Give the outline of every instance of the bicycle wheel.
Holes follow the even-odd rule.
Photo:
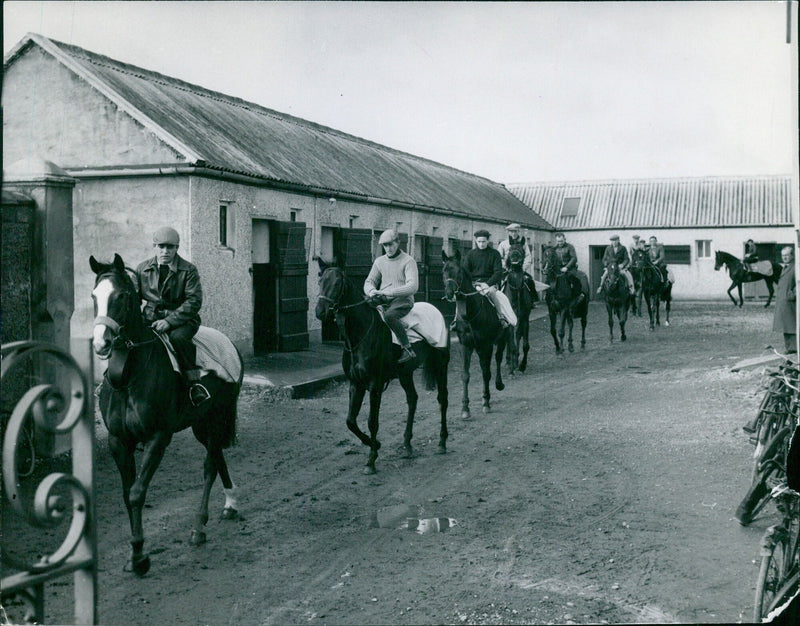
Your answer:
[[[785,464],[786,452],[790,430],[786,427],[775,436],[766,447],[762,455],[756,464],[757,471],[752,481],[751,486],[736,510],[736,516],[740,524],[745,526],[752,522],[770,500],[770,489],[769,482],[785,473]]]
[[[768,553],[762,556],[755,594],[754,613],[754,622],[759,623],[774,607],[779,605],[782,598],[777,595],[784,583],[783,579],[789,565],[789,547],[787,534],[781,530],[775,533],[772,541],[772,545]]]

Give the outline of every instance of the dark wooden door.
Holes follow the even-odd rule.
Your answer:
[[[600,284],[600,280],[604,269],[602,262],[603,257],[605,252],[606,246],[590,246],[590,270],[589,274],[590,286],[590,299],[597,299],[596,291]]]
[[[346,272],[347,276],[359,291],[363,290],[363,285],[368,275],[372,265],[372,229],[337,228],[334,232],[334,254],[340,261]],[[322,327],[322,341],[340,341],[340,334],[334,319],[323,320]]]
[[[443,265],[442,253],[443,249],[443,238],[431,236],[426,238],[425,251],[425,261],[426,285],[425,300],[438,308],[449,324],[454,314],[454,305],[444,300],[445,291],[442,273]]]
[[[272,222],[270,231],[271,237],[270,245],[272,258],[275,262],[277,289],[277,350],[283,352],[303,350],[308,348],[309,342],[307,319],[308,309],[307,284],[308,266],[305,247],[306,224],[302,222]]]
[[[253,331],[253,343],[254,353],[258,355],[277,350],[277,305],[276,276],[275,267],[268,263],[254,263],[252,267],[254,302]]]

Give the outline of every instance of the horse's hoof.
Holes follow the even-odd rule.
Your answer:
[[[503,382],[496,382],[495,386],[498,391],[501,391],[505,389],[505,386]]]
[[[461,412],[461,418],[466,420],[470,419],[471,416],[469,411],[467,410]]]
[[[486,405],[482,407],[483,413],[486,414],[490,413],[490,407],[487,405]]]
[[[626,335],[622,335],[620,340],[623,342],[625,342],[627,338]]]
[[[365,475],[373,475],[377,473],[375,468],[374,466],[370,466],[368,465],[363,469],[362,473]]]
[[[401,457],[406,459],[410,459],[413,458],[414,454],[413,449],[409,444],[408,446],[404,446],[401,450]]]
[[[222,510],[221,519],[228,520],[234,520],[239,519],[239,512],[235,508],[227,507]]]
[[[665,326],[668,327],[670,326],[670,324],[667,320],[667,322],[665,322]]]
[[[446,446],[444,445],[439,445],[436,453],[441,455],[446,454]]]
[[[525,372],[527,365],[523,363],[524,364],[520,364],[519,369],[520,372]]]
[[[207,537],[205,532],[196,529],[192,529],[190,536],[189,542],[191,546],[197,547],[202,545],[207,542]]]
[[[569,347],[569,352],[574,352],[574,347],[575,346],[571,345]]]
[[[140,577],[144,576],[149,571],[151,563],[148,555],[144,555],[135,561],[129,560],[123,568],[125,572],[131,572]]]

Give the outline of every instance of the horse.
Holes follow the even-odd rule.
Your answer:
[[[530,285],[522,268],[524,257],[518,250],[514,249],[509,253],[509,269],[505,277],[503,291],[508,298],[517,317],[516,333],[512,334],[508,347],[508,359],[510,372],[512,376],[516,368],[523,373],[527,367],[528,352],[530,348],[529,339],[530,313],[533,307],[533,302],[536,295],[535,286]],[[523,359],[519,359],[520,345],[522,345]]]
[[[350,383],[347,427],[370,450],[364,474],[376,474],[375,464],[381,444],[377,438],[382,395],[393,378],[397,378],[405,392],[408,407],[403,445],[404,458],[413,457],[411,441],[418,398],[413,379],[413,371],[422,365],[427,390],[436,388],[441,417],[438,454],[446,454],[448,393],[447,372],[450,355],[449,332],[446,346],[437,348],[424,341],[412,344],[417,357],[398,365],[401,348],[393,344],[391,330],[382,320],[376,308],[377,301],[368,298],[346,276],[344,269],[317,258],[320,269],[320,294],[315,310],[316,317],[321,320],[334,317],[345,343],[342,359],[342,367]],[[357,419],[366,391],[369,390],[370,405],[368,426],[369,436],[360,430]],[[446,324],[441,318],[442,328]]]
[[[566,325],[569,329],[568,340],[568,348],[570,352],[574,352],[573,335],[574,318],[579,318],[581,322],[581,350],[585,350],[585,331],[587,323],[589,294],[587,286],[582,285],[578,276],[570,272],[557,272],[551,271],[548,275],[548,282],[551,286],[547,291],[546,299],[550,320],[550,331],[554,341],[556,354],[563,354],[563,347]],[[560,328],[557,332],[560,320]]]
[[[736,307],[737,303],[731,292],[736,287],[738,291],[739,301],[738,305],[741,309],[743,305],[742,284],[749,282],[755,282],[764,280],[769,293],[765,308],[769,306],[773,298],[774,292],[774,286],[778,281],[781,272],[781,268],[780,264],[770,261],[772,268],[772,275],[770,276],[746,269],[742,261],[733,255],[723,251],[715,251],[715,264],[714,269],[719,270],[724,264],[727,269],[732,282],[727,291],[729,297]]]
[[[222,515],[223,519],[238,519],[235,487],[222,452],[235,442],[238,397],[243,373],[241,357],[231,343],[230,348],[238,360],[240,376],[238,382],[227,382],[213,374],[204,376],[202,380],[212,397],[195,407],[189,400],[186,385],[173,369],[166,346],[153,330],[145,325],[140,309],[138,290],[121,257],[116,253],[112,264],[105,264],[90,256],[90,267],[97,276],[92,294],[96,315],[94,320],[93,347],[98,358],[108,361],[108,367],[98,391],[98,402],[108,433],[108,446],[121,476],[123,499],[128,513],[131,532],[131,555],[124,569],[142,577],[150,568],[150,556],[143,551],[144,541],[142,514],[149,485],[174,434],[190,426],[196,438],[206,449],[202,497],[190,535],[190,545],[197,546],[206,542],[205,525],[208,520],[209,493],[218,474],[222,481],[226,498]],[[141,465],[137,472],[135,453],[138,445],[143,446]]]
[[[445,288],[445,298],[451,302],[456,301],[456,318],[454,322],[462,349],[463,359],[461,378],[463,388],[461,418],[470,419],[468,385],[469,387],[471,358],[473,350],[478,354],[483,380],[482,408],[484,413],[490,413],[490,396],[489,385],[491,378],[491,359],[494,351],[496,365],[495,388],[500,391],[505,388],[502,378],[501,366],[504,351],[511,340],[512,331],[511,327],[504,328],[493,305],[487,298],[474,289],[472,277],[462,265],[460,251],[456,250],[453,256],[449,256],[443,251],[443,277]]]
[[[643,297],[642,272],[646,251],[638,250],[634,250],[631,254],[631,263],[629,268],[634,284],[634,295],[630,298],[631,302],[631,314],[635,316],[642,317],[642,301]]]
[[[655,325],[660,325],[660,302],[663,300],[665,304],[665,325],[669,327],[669,315],[671,308],[671,298],[672,284],[669,280],[665,280],[660,269],[647,258],[641,267],[642,275],[642,289],[644,298],[647,306],[649,317],[649,326],[651,331],[655,329]]]
[[[629,307],[633,299],[630,294],[628,282],[624,274],[621,272],[617,263],[612,262],[608,266],[608,272],[603,285],[603,293],[605,298],[610,336],[610,342],[613,343],[614,337],[613,331],[614,325],[614,314],[617,317],[620,330],[620,340],[624,342],[627,339],[625,329]]]

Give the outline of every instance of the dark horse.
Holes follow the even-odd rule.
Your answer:
[[[522,268],[524,257],[518,250],[514,249],[509,253],[509,270],[505,278],[503,291],[508,298],[517,317],[516,332],[510,338],[508,349],[508,359],[511,375],[517,368],[521,372],[526,371],[529,348],[529,337],[530,315],[536,295],[535,286],[530,284]],[[520,361],[520,345],[522,349],[522,358]]]
[[[644,264],[644,260],[647,250],[634,250],[631,254],[631,262],[629,268],[634,284],[634,295],[630,298],[631,302],[631,314],[635,316],[642,317],[642,300],[643,296],[642,275],[642,268]]]
[[[568,348],[570,352],[574,352],[573,335],[574,318],[579,318],[581,322],[581,350],[585,350],[585,331],[587,323],[589,294],[587,286],[582,285],[578,276],[570,272],[551,272],[548,276],[548,281],[551,286],[547,291],[546,300],[548,306],[550,321],[550,331],[554,341],[556,353],[562,355],[566,325],[569,329],[568,340]]]
[[[774,292],[773,286],[778,281],[781,270],[780,264],[774,262],[770,262],[772,266],[772,276],[746,270],[741,260],[729,253],[722,251],[716,251],[715,256],[715,265],[713,269],[718,270],[725,264],[732,282],[727,291],[729,297],[736,307],[737,303],[731,292],[736,287],[738,291],[739,301],[738,306],[743,307],[742,283],[750,282],[765,281],[769,294],[765,307],[769,306],[773,298]]]
[[[660,303],[662,300],[665,304],[665,325],[669,327],[669,315],[671,308],[671,299],[672,283],[664,279],[663,275],[660,269],[647,258],[644,258],[641,265],[642,279],[642,289],[644,298],[648,309],[650,330],[654,330],[656,325],[660,325]]]
[[[125,569],[141,576],[149,570],[150,558],[143,550],[142,513],[149,485],[174,434],[190,426],[195,436],[207,449],[202,497],[190,538],[191,545],[201,545],[206,539],[204,528],[207,522],[209,493],[219,473],[227,497],[222,518],[233,519],[237,517],[235,491],[222,450],[235,443],[237,403],[241,382],[227,382],[214,375],[204,376],[203,381],[212,397],[195,408],[189,401],[186,387],[181,378],[173,369],[165,346],[153,330],[146,326],[141,315],[138,292],[119,255],[115,255],[113,264],[103,264],[90,257],[90,267],[97,276],[92,294],[95,310],[93,346],[98,357],[109,362],[99,393],[98,401],[108,433],[108,445],[121,476],[123,497],[129,516],[132,552]],[[143,444],[141,467],[137,470],[134,454],[138,444]]]
[[[449,337],[447,347],[436,348],[423,341],[413,344],[416,358],[399,365],[400,347],[393,344],[391,331],[381,318],[373,302],[365,297],[361,289],[356,288],[346,276],[343,269],[318,259],[320,270],[320,294],[315,313],[320,320],[333,316],[339,328],[345,344],[342,360],[343,369],[350,383],[347,426],[370,451],[364,474],[376,473],[375,464],[381,445],[377,438],[381,400],[383,393],[392,379],[396,377],[405,391],[408,409],[403,443],[405,457],[409,458],[414,454],[411,444],[414,420],[418,398],[413,379],[413,371],[421,364],[427,389],[438,388],[437,399],[440,407],[441,421],[438,452],[444,455],[448,435],[446,417],[448,402],[447,371],[450,356]],[[370,397],[369,436],[360,430],[357,419],[367,389]]]
[[[633,300],[630,293],[628,282],[624,274],[620,272],[618,264],[611,262],[608,267],[608,272],[603,287],[603,293],[605,298],[610,336],[610,341],[613,342],[614,314],[617,318],[619,323],[621,341],[626,341],[625,325],[627,320],[628,310],[630,305]]]
[[[460,252],[456,250],[455,254],[449,258],[443,250],[443,276],[445,287],[445,296],[447,300],[456,302],[456,330],[462,347],[463,363],[461,378],[463,386],[462,403],[462,418],[466,419],[470,418],[468,387],[469,386],[471,358],[473,350],[478,354],[483,380],[483,412],[488,413],[490,409],[490,396],[489,385],[491,378],[491,358],[496,346],[495,360],[496,364],[495,388],[502,391],[505,387],[502,380],[501,367],[504,351],[511,338],[511,327],[503,328],[493,304],[484,296],[475,290],[471,276],[462,265]]]

